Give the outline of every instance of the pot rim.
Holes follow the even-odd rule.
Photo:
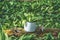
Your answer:
[[[35,22],[25,22],[28,23],[37,23]]]

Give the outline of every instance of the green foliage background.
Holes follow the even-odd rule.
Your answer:
[[[32,15],[32,22],[33,20],[38,20],[36,22],[39,23],[40,25],[43,25],[44,27],[46,27],[46,28],[60,28],[60,0],[39,0],[39,1],[30,1],[30,2],[27,2],[27,1],[23,2],[22,1],[17,1],[17,0],[10,0],[10,1],[7,1],[5,0],[3,1],[3,0],[0,0],[0,40],[33,40],[34,38],[37,40],[43,40],[44,39],[44,40],[55,40],[52,36],[52,35],[47,33],[47,35],[43,37],[43,39],[39,37],[38,39],[37,37],[35,38],[36,37],[31,34],[31,35],[22,35],[21,37],[18,38],[18,37],[8,37],[8,35],[7,35],[3,32],[4,31],[4,29],[11,28],[16,26],[23,27],[24,24],[25,22],[25,21],[28,21],[29,15],[28,15],[29,13],[33,13],[30,16]],[[58,39],[57,40],[60,40],[60,32],[58,36]],[[37,39],[36,38],[37,38]]]
[[[28,14],[29,12],[33,12],[31,13],[35,15],[32,17],[38,17],[36,19],[40,20],[38,21],[39,23],[40,24],[44,26],[45,27],[56,28],[54,27],[59,28],[60,28],[60,0],[40,0],[38,1],[25,2],[19,1],[4,1],[0,2],[0,27],[7,28],[13,27],[16,26],[21,26],[19,27],[23,26],[23,23],[22,22],[26,19],[27,20],[24,14]]]

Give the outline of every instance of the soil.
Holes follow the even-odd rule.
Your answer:
[[[25,32],[23,28],[18,28],[14,29],[13,27],[13,31],[12,29],[9,29],[7,32],[5,29],[5,33],[9,33],[9,34],[7,34],[8,36],[10,33],[11,32],[13,33],[11,34],[17,36],[22,35],[26,33],[27,34],[35,34],[35,35],[43,37],[45,33],[52,33],[53,36],[58,36],[58,34],[60,31],[60,29],[56,28],[45,28],[42,32],[41,28],[36,29],[36,31],[34,32]],[[11,30],[11,31],[10,31],[10,30]]]

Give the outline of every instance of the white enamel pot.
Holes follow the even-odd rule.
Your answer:
[[[36,29],[36,23],[27,22],[24,26],[24,30],[27,32],[34,32]]]

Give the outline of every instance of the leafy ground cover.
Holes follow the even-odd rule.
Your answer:
[[[23,28],[17,28],[15,29],[16,28],[12,29],[4,30],[5,31],[0,34],[1,38],[0,36],[1,40],[9,40],[7,39],[12,40],[60,40],[60,30],[59,32],[60,29],[56,29],[52,30],[54,29],[44,29],[43,33],[39,28],[37,31],[36,31],[32,33],[29,33],[25,32]],[[57,31],[53,31],[55,30],[56,30]],[[47,30],[48,30],[48,31],[47,32]]]
[[[19,37],[9,37],[9,39],[7,35],[4,35],[6,34],[2,31],[5,29],[13,28],[17,26],[18,27],[22,27],[23,28],[24,23],[29,20],[28,19],[27,17],[30,17],[28,15],[30,12],[33,17],[31,21],[36,20],[37,25],[42,25],[46,28],[60,28],[60,0],[40,0],[38,1],[24,2],[22,2],[18,1],[20,2],[16,1],[1,1],[0,4],[0,40],[9,40],[7,39],[14,40],[33,40],[33,37],[35,38],[35,36],[33,36],[31,35],[33,34],[29,35],[22,35],[24,36],[17,38]],[[52,35],[49,33],[48,33],[43,37],[44,39],[45,40],[55,40],[53,36],[52,38]],[[36,40],[43,40],[41,37],[39,37],[37,38],[36,36]],[[59,40],[60,38],[60,34],[59,32],[58,39],[56,40]]]

